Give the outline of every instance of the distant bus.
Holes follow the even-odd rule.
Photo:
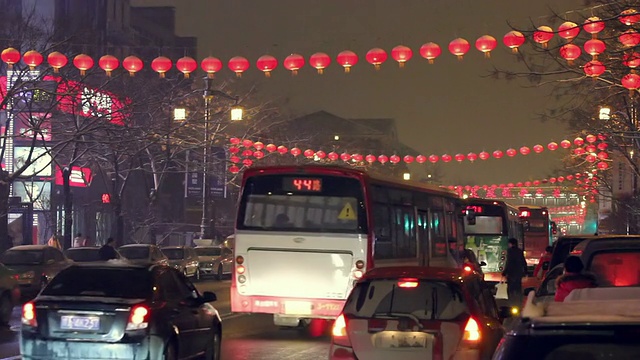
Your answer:
[[[544,207],[529,205],[520,205],[518,208],[523,223],[524,231],[524,241],[523,248],[525,252],[525,257],[528,267],[532,268],[536,266],[544,252],[546,247],[551,245],[553,241],[553,227],[556,225],[550,219],[550,215],[548,209]]]
[[[456,193],[438,187],[402,181],[377,178],[357,169],[311,165],[248,169],[244,174],[239,202],[235,235],[234,258],[235,267],[231,284],[231,308],[234,313],[274,313],[274,324],[281,326],[296,326],[311,319],[332,319],[338,316],[353,285],[367,271],[375,266],[407,265],[460,266],[452,250],[463,245],[462,222],[455,212],[460,200]]]
[[[472,250],[476,255],[478,262],[485,262],[483,269],[486,281],[497,282],[502,278],[501,274],[504,269],[509,238],[516,238],[522,246],[524,235],[518,209],[502,201],[472,198],[464,200],[462,210],[465,219],[464,226],[465,248]]]

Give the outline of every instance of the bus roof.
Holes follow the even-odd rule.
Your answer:
[[[261,174],[294,173],[328,174],[343,175],[361,178],[371,182],[380,183],[388,185],[393,185],[418,190],[447,195],[452,197],[459,198],[459,196],[455,191],[442,187],[436,185],[426,184],[414,181],[406,180],[400,180],[389,177],[376,175],[372,175],[363,170],[332,165],[281,165],[279,166],[272,166],[251,168],[246,170],[243,177],[243,183],[247,178]]]
[[[544,206],[530,205],[524,204],[520,204],[522,205],[514,205],[518,208],[525,208],[533,210],[548,210],[548,207]]]

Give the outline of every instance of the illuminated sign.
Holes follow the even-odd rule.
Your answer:
[[[322,192],[322,180],[317,178],[293,178],[287,177],[283,179],[283,191],[302,192]]]
[[[33,210],[46,210],[50,209],[51,184],[47,181],[14,181],[13,186],[13,196],[20,196],[23,202],[29,202],[33,204]]]
[[[51,167],[52,159],[51,155],[46,148],[40,147],[14,147],[14,168],[17,170],[27,167],[20,175],[29,177],[32,176],[41,176],[45,177],[53,175]]]
[[[110,195],[111,194],[106,193],[102,194],[101,199],[103,204],[109,204],[111,201]]]
[[[81,167],[77,166],[73,166],[71,172],[69,180],[69,185],[73,187],[87,187],[90,185],[92,178],[92,172],[90,168]],[[64,185],[64,181],[62,171],[60,167],[56,166],[55,177],[55,185]]]
[[[51,130],[51,113],[39,113],[19,112],[14,115],[14,135],[16,135],[15,141],[31,141],[34,137],[40,141],[52,141]]]
[[[483,207],[481,206],[474,205],[470,205],[466,207],[467,212],[468,211],[471,211],[477,214],[479,214],[483,213]]]

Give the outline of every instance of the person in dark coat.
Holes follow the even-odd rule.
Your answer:
[[[508,299],[512,306],[521,307],[523,301],[522,278],[527,276],[527,264],[522,250],[518,247],[518,243],[515,238],[511,238],[507,241],[509,247],[506,254],[506,261],[502,275],[506,278],[508,297]]]
[[[99,255],[101,260],[106,261],[113,259],[117,259],[118,257],[117,253],[115,249],[115,241],[112,237],[108,238],[106,242],[99,250]]]
[[[570,256],[565,260],[564,267],[564,274],[559,277],[556,281],[556,291],[554,299],[559,302],[563,302],[566,297],[575,289],[592,288],[597,286],[595,277],[590,274],[583,273],[584,266],[580,258],[576,256]]]

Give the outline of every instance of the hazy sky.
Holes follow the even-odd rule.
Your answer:
[[[262,97],[277,100],[289,99],[289,112],[300,115],[319,110],[325,110],[342,117],[396,118],[401,140],[425,154],[464,153],[531,146],[575,137],[556,122],[541,123],[535,114],[554,105],[547,88],[530,88],[526,82],[498,80],[485,77],[492,67],[520,69],[518,63],[502,43],[502,36],[511,29],[507,22],[523,27],[549,25],[556,29],[559,24],[548,21],[551,10],[565,14],[568,20],[582,21],[580,16],[569,10],[579,10],[582,4],[579,0],[516,1],[493,0],[149,0],[133,0],[133,5],[172,5],[177,7],[177,31],[180,36],[198,36],[201,57],[211,54],[225,61],[238,54],[249,59],[252,67],[241,81],[257,82]],[[456,162],[441,165],[449,184],[484,184],[515,182],[560,175],[550,171],[561,165],[548,151],[544,154],[460,164]],[[292,52],[307,57],[318,50],[330,54],[334,61],[322,77],[307,66],[294,78],[280,65],[271,79],[266,79],[255,67],[255,61],[260,55],[271,54],[281,61]],[[370,48],[380,47],[389,51],[400,43],[414,49],[414,57],[402,71],[391,58],[376,73],[363,57]],[[348,76],[335,61],[335,54],[347,48],[360,55],[360,62]],[[475,40],[486,33],[492,35],[500,42],[489,61],[473,47]],[[456,37],[466,38],[473,46],[461,62],[447,51],[448,43]],[[421,45],[431,41],[441,45],[443,53],[432,66],[416,52]]]

